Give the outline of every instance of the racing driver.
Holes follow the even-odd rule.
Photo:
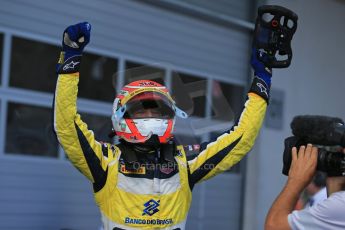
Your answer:
[[[118,145],[96,141],[93,133],[82,120],[77,111],[76,105],[79,79],[79,69],[83,50],[90,40],[91,24],[84,22],[67,27],[63,34],[62,49],[57,67],[58,78],[56,88],[54,103],[54,128],[58,139],[69,159],[77,169],[89,179],[93,186],[95,200],[100,209],[105,230],[156,229],[184,230],[192,198],[192,190],[195,185],[229,169],[243,158],[251,149],[262,124],[268,102],[271,79],[271,70],[267,68],[253,54],[252,65],[255,71],[255,76],[242,112],[239,119],[231,129],[199,149],[200,153],[193,159],[187,159],[184,147],[175,143],[172,133],[176,116],[186,118],[187,114],[179,109],[170,95],[167,88],[153,81],[143,80],[133,82],[125,86],[115,98],[111,117],[114,133],[121,139]]]

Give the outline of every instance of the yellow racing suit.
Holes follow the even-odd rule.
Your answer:
[[[93,183],[95,201],[101,212],[105,230],[126,229],[185,229],[186,221],[192,198],[192,188],[196,183],[207,180],[214,176],[227,170],[242,159],[251,149],[261,127],[267,106],[268,94],[268,89],[262,89],[262,82],[259,78],[255,78],[239,119],[229,132],[225,133],[206,145],[194,159],[188,160],[183,146],[177,146],[173,148],[171,157],[168,153],[161,155],[162,161],[174,164],[174,168],[168,167],[157,169],[149,168],[157,162],[157,157],[151,160],[145,158],[145,154],[139,155],[139,161],[143,159],[151,164],[141,164],[133,168],[126,157],[127,151],[131,151],[129,147],[100,142],[95,139],[94,134],[82,120],[77,111],[76,103],[78,90],[79,72],[74,73],[60,73],[58,77],[54,102],[54,125],[58,140],[73,165]]]

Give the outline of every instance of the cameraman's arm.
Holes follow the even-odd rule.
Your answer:
[[[288,216],[293,210],[301,192],[312,179],[313,175],[315,174],[317,161],[317,148],[309,144],[307,147],[301,146],[297,156],[297,149],[294,147],[292,150],[292,161],[289,173],[289,177],[287,182],[284,188],[278,197],[277,197],[269,211],[269,212],[266,218],[265,226],[265,230],[287,230],[291,229],[288,220]]]

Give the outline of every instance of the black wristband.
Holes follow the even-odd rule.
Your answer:
[[[64,52],[61,52],[60,57],[58,64],[57,71],[58,74],[64,74],[80,72],[79,71],[81,60],[82,55],[76,55],[71,57],[64,61]]]
[[[270,89],[263,80],[257,77],[256,76],[253,80],[251,87],[249,91],[250,92],[252,92],[262,97],[267,103],[268,105],[269,101],[270,93]]]

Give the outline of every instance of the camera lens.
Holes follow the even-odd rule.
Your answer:
[[[343,173],[342,162],[344,158],[344,154],[340,152],[327,152],[325,149],[319,148],[318,155],[317,170],[325,172],[327,172],[328,176],[341,176]]]

